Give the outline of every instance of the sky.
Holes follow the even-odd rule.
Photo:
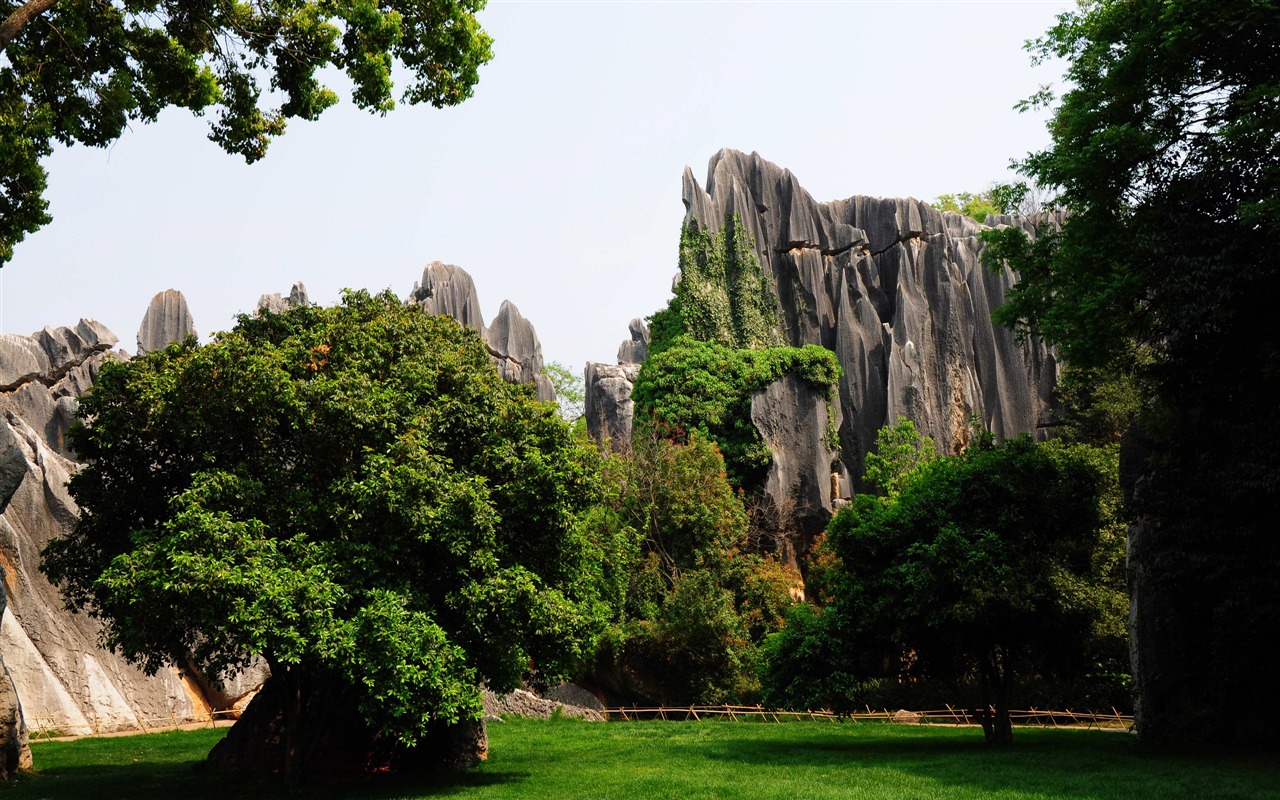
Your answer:
[[[207,140],[208,120],[171,110],[152,125],[134,127],[108,149],[61,148],[48,160],[51,224],[16,247],[14,259],[0,273],[0,331],[24,334],[90,317],[107,325],[130,353],[150,297],[170,287],[184,292],[202,340],[233,325],[235,313],[254,310],[259,296],[304,282],[312,302],[334,304],[343,288],[391,289],[403,298],[433,259],[459,265],[473,275],[486,322],[507,298],[535,325],[546,357],[581,371],[586,361],[614,362],[630,318],[650,315],[669,300],[682,216],[681,175],[687,164],[702,184],[708,161],[723,146],[753,152],[788,169],[819,202],[862,194],[930,199],[1013,179],[1008,162],[1049,144],[1044,113],[1018,114],[1013,105],[1045,84],[1061,82],[1062,64],[1032,66],[1022,44],[1042,34],[1070,2],[687,2],[491,0],[478,19],[496,42],[472,98],[454,109],[400,106],[383,118],[358,109],[347,99],[313,123],[294,121],[258,164],[246,165]]]

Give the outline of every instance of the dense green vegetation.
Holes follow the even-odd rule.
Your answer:
[[[1020,747],[993,754],[964,729],[872,723],[600,723],[511,721],[490,726],[491,756],[477,769],[428,777],[375,776],[358,781],[329,781],[291,790],[274,781],[246,777],[191,774],[191,768],[222,733],[218,730],[34,745],[39,772],[4,790],[13,800],[137,800],[183,798],[424,798],[444,796],[474,798],[727,798],[783,800],[793,798],[937,798],[941,800],[1075,798],[1094,800],[1262,800],[1280,797],[1280,770],[1273,761],[1139,752],[1131,736],[1110,732],[1024,729],[1019,732]]]
[[[1280,640],[1260,632],[1280,629],[1274,570],[1280,559],[1280,543],[1271,524],[1280,495],[1280,367],[1280,337],[1270,304],[1280,288],[1280,50],[1276,46],[1280,7],[1273,2],[1219,4],[1205,0],[1095,0],[1068,14],[1030,47],[1036,59],[1066,59],[1070,87],[1058,100],[1046,89],[1027,103],[1054,105],[1051,146],[1020,161],[1020,171],[1051,192],[1067,216],[1061,231],[1045,231],[1032,241],[1015,229],[986,233],[988,257],[1022,276],[996,318],[1022,331],[1046,337],[1078,371],[1072,393],[1101,400],[1095,409],[1136,398],[1137,417],[1126,445],[1132,518],[1142,521],[1134,536],[1136,645],[1143,654],[1137,676],[1143,716],[1142,735],[1150,741],[1276,743],[1280,732],[1265,714],[1238,711],[1241,700],[1254,694],[1252,676],[1280,672]]]
[[[785,706],[850,708],[883,696],[875,678],[906,684],[941,681],[951,689],[950,703],[968,702],[978,710],[989,742],[1006,745],[1011,739],[1008,712],[1021,682],[1085,678],[1102,684],[1127,663],[1122,527],[1118,524],[1114,451],[1020,438],[998,445],[987,434],[957,457],[922,458],[924,442],[911,440],[914,428],[906,420],[880,434],[877,451],[867,461],[885,496],[858,495],[852,505],[836,516],[813,558],[820,564],[813,596],[821,606],[792,608],[785,630],[771,637],[765,648],[765,694],[770,703]]]
[[[430,315],[387,294],[349,293],[340,306],[247,317],[207,345],[183,344],[103,368],[80,410],[92,424],[72,431],[76,448],[88,463],[69,484],[82,514],[75,531],[46,548],[44,568],[73,604],[103,621],[105,642],[149,669],[188,663],[215,677],[262,657],[272,674],[253,710],[261,715],[276,702],[286,736],[257,743],[263,768],[303,769],[302,760],[326,766],[400,761],[446,726],[479,717],[481,680],[498,691],[567,673],[587,662],[606,612],[595,578],[602,551],[582,533],[578,517],[597,496],[594,448],[576,443],[552,405],[535,402],[529,389],[500,379],[478,334],[447,317]],[[272,737],[263,719],[245,735]]]
[[[1025,183],[1016,184],[994,184],[986,190],[978,193],[964,192],[941,195],[932,202],[933,207],[941,211],[951,211],[960,213],[978,222],[985,222],[988,215],[1024,213],[1028,210],[1025,206],[1031,191]]]
[[[719,449],[696,432],[680,443],[658,435],[636,436],[630,450],[606,456],[603,466],[604,497],[590,522],[611,533],[593,535],[594,540],[617,542],[607,581],[617,614],[599,655],[594,680],[620,702],[659,702],[674,705],[754,701],[758,699],[757,646],[764,636],[777,630],[791,601],[789,591],[799,583],[799,576],[757,550],[741,498],[730,486]]]

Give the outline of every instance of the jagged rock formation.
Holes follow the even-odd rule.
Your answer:
[[[184,340],[188,336],[197,336],[196,328],[185,299],[180,291],[169,289],[155,295],[150,303],[137,333],[137,349],[139,354],[163,349],[171,343]]]
[[[16,688],[0,653],[0,781],[9,779],[21,768],[30,766],[31,756],[28,740],[28,732]],[[3,586],[6,576],[5,568],[0,564],[0,617],[7,609],[6,594]]]
[[[604,721],[603,706],[592,696],[580,689],[576,692],[558,686],[559,696],[540,697],[536,694],[524,689],[516,689],[505,695],[498,695],[486,689],[482,692],[486,717],[496,718],[513,717],[548,719],[559,713],[562,717],[594,721]]]
[[[264,294],[260,296],[257,306],[258,310],[263,310],[276,314],[280,314],[292,308],[309,305],[310,301],[305,287],[302,282],[298,282],[293,285],[288,296],[284,297],[279,293]]]
[[[790,345],[818,344],[835,352],[844,371],[830,408],[837,419],[838,458],[824,447],[799,445],[800,440],[818,444],[826,435],[826,415],[800,409],[811,407],[811,398],[795,397],[796,411],[784,414],[787,391],[760,403],[774,410],[755,421],[774,448],[774,471],[768,479],[770,497],[778,507],[811,508],[834,471],[846,489],[860,478],[863,459],[880,428],[905,416],[947,452],[956,452],[968,442],[973,415],[1001,438],[1034,431],[1048,412],[1058,369],[1054,354],[1036,340],[1020,345],[1011,332],[994,326],[990,315],[1014,280],[1012,273],[993,274],[980,265],[978,233],[986,227],[958,214],[939,212],[919,200],[860,197],[819,204],[802,188],[793,174],[759,157],[725,149],[711,158],[705,191],[687,168],[682,179],[687,223],[714,232],[735,215],[754,239],[756,256],[778,299],[780,339]],[[612,374],[588,372],[588,407],[626,409],[619,382]],[[615,439],[630,421],[587,413],[597,437],[609,425]],[[824,525],[829,508],[817,509],[802,527],[812,533]],[[782,437],[779,426],[802,426]],[[1011,224],[1016,220],[988,218],[992,224]],[[833,500],[829,487],[820,502]]]
[[[590,435],[598,442],[607,443],[614,451],[629,448],[631,439],[634,411],[631,393],[640,369],[640,363],[610,365],[588,362],[585,369],[585,394],[584,413]]]
[[[521,315],[517,307],[508,300],[504,300],[497,315],[484,334],[491,354],[500,374],[509,382],[530,384],[536,387],[538,399],[545,402],[555,401],[555,389],[543,371],[544,363],[541,346],[532,324]]]
[[[629,324],[630,339],[623,342],[618,349],[617,360],[619,364],[642,364],[647,357],[649,344],[649,331],[643,319],[633,318]]]
[[[5,591],[8,602],[0,628],[0,648],[30,728],[78,732],[141,728],[147,720],[191,716],[204,700],[173,671],[150,677],[118,656],[98,647],[99,626],[85,614],[67,614],[58,590],[38,571],[40,551],[49,540],[69,532],[79,513],[65,485],[77,468],[64,438],[76,410],[76,396],[86,391],[117,338],[95,321],[83,320],[73,328],[46,329],[30,337],[6,335],[0,339],[0,362],[23,367],[4,376],[6,392],[0,393],[0,441],[6,454],[5,479],[7,506],[0,518],[0,558],[5,568]]]
[[[443,314],[479,331],[499,372],[507,381],[535,386],[538,399],[545,402],[555,402],[555,389],[544,372],[544,363],[541,345],[533,326],[510,301],[504,300],[497,315],[487,328],[484,323],[473,279],[463,268],[436,261],[428,264],[424,271],[421,283],[416,282],[405,302],[420,304],[433,314]]]
[[[484,336],[485,328],[473,279],[463,268],[434,261],[424,268],[421,283],[415,283],[407,301],[420,304],[433,314],[443,314],[479,331]]]

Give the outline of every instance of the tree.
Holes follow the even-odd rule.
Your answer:
[[[561,417],[568,423],[573,425],[583,418],[585,399],[585,388],[583,375],[559,362],[553,361],[545,364],[544,371],[554,387]]]
[[[1280,503],[1280,367],[1280,342],[1269,301],[1280,289],[1280,9],[1274,2],[1220,4],[1202,0],[1094,0],[1067,14],[1031,47],[1035,59],[1066,58],[1070,88],[1057,102],[1050,128],[1052,145],[1020,162],[1020,171],[1058,193],[1055,203],[1067,212],[1061,231],[1029,241],[1015,228],[986,234],[988,258],[1021,275],[997,319],[1054,343],[1074,369],[1094,372],[1100,385],[1121,374],[1140,392],[1138,423],[1128,433],[1124,456],[1135,522],[1130,538],[1139,736],[1149,742],[1275,745],[1280,732],[1243,700],[1255,690],[1251,676],[1280,673],[1280,643],[1260,632],[1280,629],[1280,605],[1273,586],[1280,545],[1269,523]],[[1056,102],[1047,89],[1026,104]]]
[[[12,257],[16,243],[50,221],[44,196],[47,175],[41,163],[56,144],[110,145],[130,124],[153,122],[166,107],[183,107],[199,115],[216,111],[209,139],[251,163],[263,157],[271,139],[283,133],[288,119],[315,120],[339,98],[316,78],[318,70],[341,68],[353,83],[353,100],[362,108],[385,115],[394,105],[392,73],[398,68],[410,78],[402,100],[444,107],[470,98],[480,66],[491,58],[490,39],[474,19],[485,0],[439,0],[434,2],[343,0],[322,3],[315,0],[217,0],[213,2],[141,0],[25,0],[0,23],[0,258],[0,267]],[[265,77],[278,107],[270,107],[259,84]]]
[[[504,692],[525,679],[551,679],[587,662],[598,623],[596,550],[585,540],[577,518],[595,494],[592,448],[574,443],[565,424],[527,389],[500,379],[478,334],[448,318],[405,306],[389,292],[373,297],[361,291],[334,308],[305,307],[248,318],[204,347],[189,342],[104,367],[83,403],[73,441],[88,463],[69,485],[83,515],[72,533],[46,547],[44,568],[73,606],[103,620],[105,642],[152,672],[170,663],[192,664],[206,675],[220,677],[260,657],[270,665],[271,678],[211,760],[296,775],[315,770],[405,768],[434,761],[442,731],[480,719],[482,683]]]
[[[921,437],[911,420],[900,418],[895,426],[882,428],[877,434],[875,450],[865,456],[864,480],[867,485],[885,495],[896,495],[930,461],[938,456],[937,447],[931,437]]]
[[[1104,650],[1116,651],[1115,641],[1097,635],[1124,596],[1113,563],[1098,564],[1103,474],[1084,452],[1022,438],[997,446],[987,442],[956,457],[935,459],[920,467],[897,495],[881,498],[861,495],[834,519],[827,534],[842,567],[834,586],[835,601],[820,629],[843,631],[861,657],[864,677],[873,677],[877,664],[891,676],[959,680],[975,674],[981,689],[976,711],[989,744],[1004,745],[1011,743],[1010,701],[1018,677],[1076,674],[1091,668]]]
[[[951,211],[962,214],[981,223],[990,215],[1025,213],[1035,191],[1025,183],[1007,184],[994,183],[986,190],[976,194],[968,192],[940,195],[932,205],[940,211]]]

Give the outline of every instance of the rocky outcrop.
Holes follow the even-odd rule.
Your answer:
[[[782,530],[817,531],[826,526],[836,500],[841,499],[840,487],[848,485],[833,443],[828,441],[841,424],[838,407],[796,376],[787,375],[753,395],[750,418],[774,456],[763,488],[771,503],[777,527]],[[804,543],[783,536],[779,543],[784,561],[797,566],[800,554],[792,549]]]
[[[791,387],[778,387],[757,398],[757,426],[774,447],[775,474],[768,476],[769,495],[778,507],[813,508],[834,470],[846,488],[860,479],[863,460],[879,429],[905,416],[946,452],[958,452],[968,441],[974,416],[1001,438],[1034,431],[1048,413],[1058,365],[1052,352],[1035,340],[1020,344],[1012,332],[993,325],[991,314],[1015,279],[1011,272],[993,273],[980,264],[979,232],[986,227],[958,214],[940,212],[917,200],[855,196],[822,204],[814,200],[790,172],[759,157],[725,149],[711,158],[705,190],[687,168],[682,181],[687,223],[714,232],[735,216],[753,237],[754,252],[778,301],[778,339],[789,345],[819,344],[835,353],[844,371],[829,408],[837,421],[832,451],[818,445],[827,439],[826,415],[811,409],[811,398],[791,397]],[[621,383],[612,373],[587,381],[587,408],[624,408]],[[816,509],[802,527],[811,532],[820,529],[830,508]],[[1028,225],[1019,219],[988,218],[990,223]],[[628,426],[618,423],[610,430],[614,438]],[[607,424],[603,411],[594,418],[597,426]],[[801,404],[792,411],[782,410],[791,401]],[[835,500],[828,487],[821,501]]]
[[[31,755],[28,740],[28,733],[20,701],[14,684],[4,661],[3,653],[0,651],[0,781],[9,780],[20,768],[29,767],[31,763]],[[7,576],[4,567],[0,564],[0,617],[7,609],[6,594],[3,585]]]
[[[174,289],[169,289],[155,295],[150,303],[137,333],[137,349],[139,354],[160,350],[172,343],[185,340],[189,336],[197,336],[197,331],[186,301],[182,293]]]
[[[978,261],[982,246],[976,235],[986,227],[953,212],[940,212],[917,200],[856,197],[824,203],[815,202],[791,173],[755,155],[722,149],[710,162],[705,191],[686,168],[682,189],[688,222],[713,231],[735,214],[754,238],[756,256],[778,296],[782,339],[790,345],[819,344],[835,352],[844,370],[837,401],[843,419],[839,432],[842,462],[853,476],[860,476],[862,460],[880,428],[905,416],[949,453],[967,444],[974,415],[1000,438],[1034,430],[1047,415],[1058,366],[1052,353],[1035,340],[1020,345],[1012,332],[993,325],[990,315],[1014,280],[1012,273],[993,274]]]
[[[533,386],[538,399],[545,402],[554,402],[556,398],[554,387],[544,371],[542,348],[534,327],[510,301],[504,300],[496,317],[485,327],[473,279],[463,268],[435,261],[426,266],[421,283],[415,283],[405,303],[421,305],[433,314],[443,314],[479,331],[500,374],[508,381]]]
[[[505,695],[498,695],[488,690],[483,692],[485,713],[489,717],[516,717],[542,719],[548,719],[558,714],[563,717],[580,719],[588,721],[604,721],[603,707],[593,697],[587,696],[594,702],[594,706],[570,702],[565,700],[539,696],[525,689],[517,689]]]
[[[293,285],[288,296],[283,296],[279,293],[264,294],[259,297],[257,308],[261,311],[265,311],[275,314],[280,314],[290,309],[309,305],[310,301],[305,287],[302,282],[298,282]]]
[[[649,343],[649,331],[643,319],[635,318],[629,322],[630,338],[622,343],[619,347],[617,358],[618,364],[641,364],[647,358]]]
[[[555,400],[554,388],[544,372],[544,363],[541,346],[532,324],[521,315],[517,307],[508,300],[504,300],[497,315],[484,334],[491,355],[500,374],[509,382],[534,385],[539,401],[550,402]]]
[[[485,328],[473,279],[463,268],[436,261],[425,266],[421,282],[415,283],[406,302],[420,304],[433,314],[443,314],[479,331],[484,335]]]
[[[629,449],[631,439],[634,409],[631,393],[640,370],[640,364],[636,363],[612,365],[588,362],[585,369],[585,393],[584,414],[590,435],[597,441],[616,451]]]

